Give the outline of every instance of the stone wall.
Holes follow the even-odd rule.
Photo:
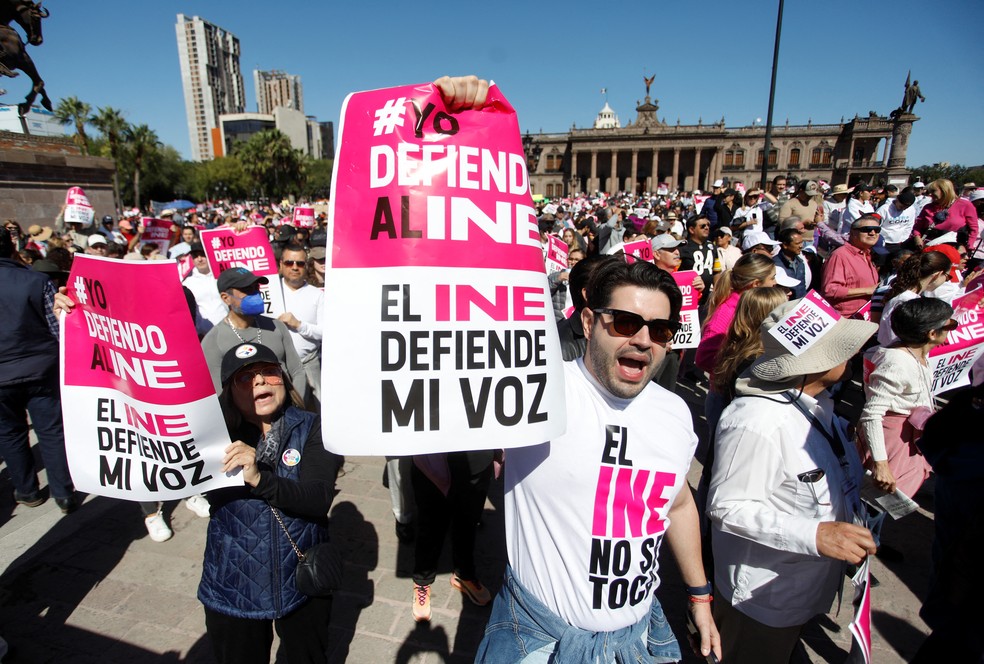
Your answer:
[[[114,214],[112,181],[115,164],[111,159],[82,156],[79,148],[69,138],[51,137],[39,137],[4,131],[0,131],[0,219],[15,219],[25,230],[31,225],[54,226],[54,221],[64,202],[67,189],[74,186],[83,187],[94,208],[97,219],[106,214]]]

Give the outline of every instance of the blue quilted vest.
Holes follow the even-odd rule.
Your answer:
[[[235,617],[254,619],[277,619],[290,613],[310,599],[295,589],[295,574],[298,558],[266,501],[252,497],[248,486],[217,490],[208,494],[213,506],[207,534],[202,577],[197,596],[207,609]],[[284,413],[284,435],[278,454],[278,462],[273,470],[277,476],[297,481],[305,452],[303,448],[316,416],[290,406]],[[328,541],[328,529],[324,525],[292,516],[278,509],[291,536],[302,553],[315,544]],[[301,462],[291,467],[283,463],[282,455],[288,448],[301,451]]]

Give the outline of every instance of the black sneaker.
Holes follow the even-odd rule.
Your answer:
[[[69,514],[77,510],[79,506],[79,504],[75,495],[73,495],[66,498],[55,498],[56,505],[60,508],[63,514]]]
[[[15,500],[17,504],[29,507],[36,507],[42,505],[47,499],[42,495],[40,491],[36,491],[26,494],[21,494],[15,491],[14,494]]]

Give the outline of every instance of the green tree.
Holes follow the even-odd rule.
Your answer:
[[[161,144],[155,132],[146,123],[135,126],[128,127],[124,135],[126,147],[129,153],[133,169],[134,206],[140,207],[140,179],[148,154],[157,149]]]
[[[108,148],[109,156],[117,164],[113,176],[114,198],[118,210],[122,207],[119,184],[119,176],[124,136],[129,126],[123,116],[122,112],[112,107],[103,107],[98,109],[96,115],[91,118],[91,124],[102,133]]]
[[[61,99],[55,109],[54,114],[57,121],[66,126],[74,124],[76,133],[73,139],[81,149],[84,155],[89,155],[89,140],[85,130],[85,125],[91,122],[91,106],[76,97],[72,96]]]
[[[225,156],[206,161],[194,163],[188,171],[188,192],[198,200],[216,199],[220,196],[238,199],[246,197],[250,191],[252,184],[251,178],[245,172],[239,159],[235,156]]]
[[[289,193],[298,193],[304,185],[305,167],[302,153],[292,147],[288,137],[277,129],[260,131],[249,138],[247,142],[235,145],[233,152],[254,187],[264,196],[279,197]]]
[[[953,183],[959,195],[963,183],[974,182],[980,186],[984,186],[984,167],[967,167],[960,165],[943,162],[930,165],[924,165],[911,169],[913,176],[913,181],[920,180],[927,183],[937,179],[948,179]]]
[[[301,193],[310,199],[327,198],[330,192],[333,164],[333,160],[325,159],[313,159],[309,158],[305,160],[305,183]]]

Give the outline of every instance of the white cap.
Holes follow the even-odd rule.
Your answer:
[[[725,187],[723,179],[716,179],[713,183],[712,187],[715,188],[721,188]]]
[[[753,247],[762,244],[776,247],[780,245],[780,243],[772,239],[763,231],[751,231],[745,233],[742,240],[742,251],[748,251]]]
[[[100,233],[96,233],[88,237],[87,243],[90,248],[99,245],[106,245],[107,241],[105,237]]]
[[[686,243],[682,240],[678,240],[668,233],[659,235],[651,240],[651,246],[653,251],[664,250],[669,250],[678,247]]]
[[[975,189],[969,196],[970,202],[975,202],[979,200],[984,199],[984,189]]]
[[[800,280],[789,276],[782,268],[777,266],[776,271],[776,283],[781,286],[789,288],[794,288],[800,284]]]
[[[924,188],[927,186],[921,181],[917,181],[911,186],[914,188]]]

